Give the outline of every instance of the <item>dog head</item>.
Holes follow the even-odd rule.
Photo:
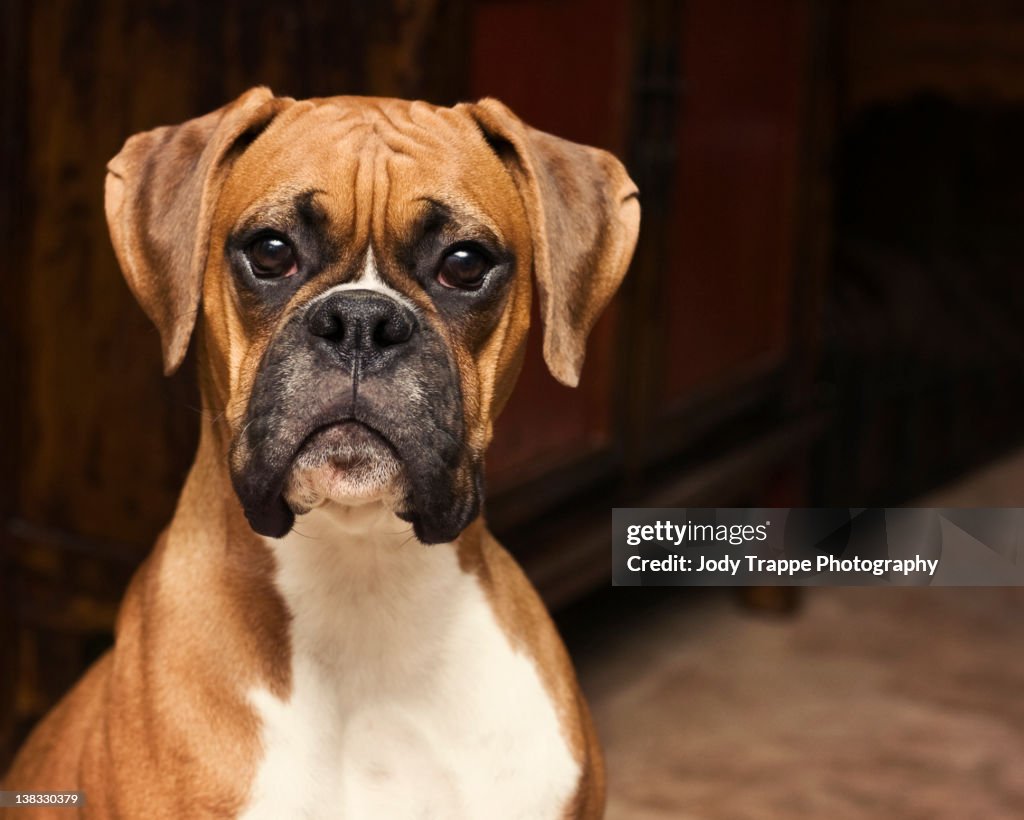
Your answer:
[[[196,324],[201,330],[200,375],[206,404],[221,412],[232,483],[254,530],[278,538],[290,530],[295,516],[323,502],[351,504],[384,499],[426,544],[453,540],[476,516],[480,505],[483,453],[519,370],[530,313],[531,279],[536,282],[544,328],[544,356],[553,375],[568,386],[577,383],[587,334],[616,289],[631,259],[640,217],[635,187],[614,156],[530,129],[497,100],[440,108],[420,102],[350,97],[297,101],[257,88],[205,117],[133,136],[107,167],[106,210],[115,251],[130,287],[160,333],[166,373],[179,367]]]

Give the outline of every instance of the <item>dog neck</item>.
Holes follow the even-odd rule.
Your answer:
[[[470,578],[460,569],[456,548],[451,544],[425,546],[417,541],[409,526],[378,503],[349,507],[328,503],[298,518],[292,531],[282,539],[264,539],[276,560],[275,584],[291,615],[292,656],[295,667],[330,678],[340,678],[340,665],[359,670],[358,677],[377,687],[390,680],[413,680],[428,669],[445,637],[446,629]]]
[[[298,517],[291,532],[282,539],[263,538],[251,532],[231,489],[226,457],[221,450],[222,437],[204,435],[172,527],[172,547],[178,554],[176,564],[190,561],[192,579],[199,573],[228,574],[234,581],[235,611],[263,607],[268,592],[279,601],[272,609],[275,617],[284,614],[289,645],[284,648],[294,664],[300,659],[331,675],[342,658],[351,665],[356,659],[368,673],[376,662],[409,665],[427,661],[433,643],[442,639],[450,611],[459,605],[461,592],[472,579],[478,534],[476,523],[454,543],[426,546],[417,540],[410,524],[400,519],[380,501],[348,506],[329,501]],[[210,486],[222,486],[219,499],[210,499]],[[195,566],[203,561],[221,565],[208,570]],[[278,664],[284,658],[275,651]]]

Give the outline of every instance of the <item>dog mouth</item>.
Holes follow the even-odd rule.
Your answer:
[[[397,460],[397,453],[384,435],[363,421],[352,418],[345,418],[322,425],[310,432],[297,449],[294,462],[295,466],[316,466],[329,461],[340,469],[353,468],[383,453]]]
[[[393,445],[383,434],[364,422],[353,419],[344,419],[321,426],[311,432],[298,448],[285,483],[283,497],[295,514],[301,514],[326,501],[345,503],[358,503],[376,500],[395,493],[395,487],[401,483],[402,469],[401,461]]]
[[[255,533],[275,539],[289,534],[297,516],[329,500],[345,505],[381,501],[400,519],[412,524],[416,539],[427,545],[453,541],[478,514],[482,492],[482,462],[466,442],[459,373],[441,338],[424,329],[418,344],[384,373],[361,371],[358,381],[352,371],[325,357],[323,346],[310,344],[303,312],[297,312],[264,353],[244,415],[229,447],[229,476],[244,513]]]

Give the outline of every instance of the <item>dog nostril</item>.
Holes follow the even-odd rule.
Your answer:
[[[321,310],[316,312],[309,322],[311,332],[317,336],[333,342],[342,342],[345,334],[345,324],[338,315],[328,311]]]
[[[412,335],[413,329],[411,321],[400,313],[395,313],[380,320],[373,329],[372,340],[377,347],[384,348],[407,342]]]

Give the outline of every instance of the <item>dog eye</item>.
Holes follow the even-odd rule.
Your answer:
[[[464,247],[449,252],[442,261],[437,274],[437,281],[445,287],[467,290],[475,290],[481,286],[486,275],[492,267],[491,261],[480,252],[472,248]]]
[[[296,258],[292,247],[282,238],[275,236],[264,236],[256,239],[248,246],[246,253],[252,268],[254,275],[260,278],[278,278],[293,275],[297,270]]]

